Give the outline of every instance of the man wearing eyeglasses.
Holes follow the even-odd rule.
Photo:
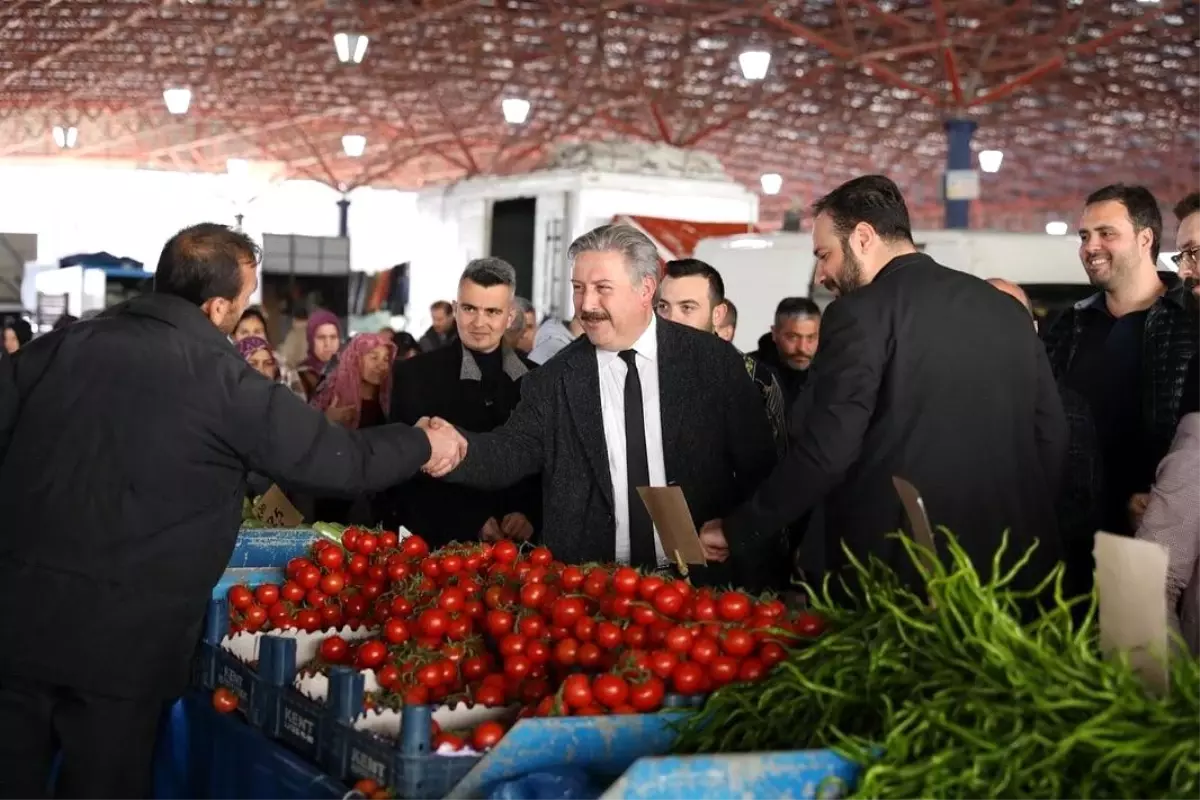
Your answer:
[[[1175,206],[1174,213],[1178,221],[1176,237],[1177,254],[1171,258],[1178,267],[1178,274],[1195,299],[1200,300],[1200,192],[1192,192]]]

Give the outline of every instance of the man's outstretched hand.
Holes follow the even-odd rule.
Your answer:
[[[451,425],[443,419],[423,417],[417,423],[417,427],[425,431],[430,443],[431,457],[421,469],[433,477],[439,478],[454,470],[467,454],[468,444],[464,437]]]

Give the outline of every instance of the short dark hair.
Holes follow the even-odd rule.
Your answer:
[[[480,286],[488,288],[500,285],[507,286],[515,290],[516,278],[515,269],[507,262],[502,259],[493,257],[472,259],[468,264],[459,280],[468,280]]]
[[[449,301],[439,300],[431,304],[430,308],[431,312],[439,310],[446,314],[453,314],[453,306]]]
[[[181,230],[167,241],[161,253],[154,277],[154,292],[178,296],[198,306],[213,298],[236,299],[243,289],[242,263],[248,261],[257,263],[261,252],[257,244],[245,234],[228,226],[215,223],[202,223]]]
[[[263,325],[265,331],[267,328],[267,321],[264,312],[258,307],[252,306],[245,309],[240,318],[239,323],[249,318],[253,318],[258,319]]]
[[[1190,215],[1194,213],[1200,212],[1200,191],[1195,192],[1191,192],[1176,204],[1173,210],[1176,219],[1181,222]]]
[[[1085,200],[1085,207],[1104,202],[1113,201],[1119,202],[1125,207],[1136,234],[1147,228],[1152,231],[1151,253],[1152,259],[1157,262],[1160,250],[1163,225],[1161,212],[1158,201],[1146,187],[1122,184],[1111,184],[1091,193]]]
[[[902,240],[912,244],[912,228],[906,203],[897,185],[884,175],[866,175],[847,181],[814,203],[812,209],[814,218],[823,213],[829,214],[839,238],[846,239],[857,224],[864,222],[872,226],[878,235],[886,241]]]
[[[719,272],[709,264],[693,257],[668,261],[665,266],[664,277],[679,278],[694,276],[701,276],[708,282],[709,288],[710,303],[714,308],[724,300],[725,290],[723,280]]]
[[[725,324],[736,328],[738,314],[737,309],[733,302],[727,298],[722,301],[722,303],[726,309],[726,313],[724,318]]]
[[[812,299],[801,297],[787,297],[780,301],[775,312],[775,325],[786,319],[808,317],[821,319],[821,310]]]

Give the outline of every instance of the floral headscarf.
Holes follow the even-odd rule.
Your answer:
[[[270,345],[265,339],[255,336],[249,336],[236,343],[238,351],[244,359],[248,360],[250,355],[260,349],[266,349],[270,350]]]
[[[397,349],[394,343],[382,335],[365,333],[355,337],[344,350],[335,369],[321,385],[312,401],[312,405],[321,410],[327,410],[336,398],[338,406],[349,406],[353,408],[353,416],[347,427],[358,429],[360,417],[362,373],[361,363],[365,354],[380,346],[387,348],[389,365],[394,362]],[[390,411],[390,374],[379,387],[378,402],[385,415]]]
[[[342,334],[340,323],[336,315],[326,309],[317,309],[310,315],[306,327],[306,337],[308,348],[308,354],[300,365],[300,369],[306,369],[322,376],[327,364],[317,359],[313,352],[314,341],[317,330],[324,325],[332,325],[338,330],[339,338]]]

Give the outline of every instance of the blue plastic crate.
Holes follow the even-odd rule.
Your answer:
[[[450,798],[486,798],[498,785],[534,774],[566,768],[577,769],[603,785],[614,781],[641,757],[667,753],[676,736],[671,726],[682,715],[677,710],[649,714],[587,717],[531,718],[519,721],[505,736],[450,793]]]
[[[212,595],[213,599],[224,598],[231,587],[238,584],[254,586],[264,583],[282,583],[285,579],[284,568],[291,559],[307,555],[311,545],[320,535],[308,528],[293,529],[243,529],[239,534],[232,557],[224,574],[213,589]]]
[[[263,729],[268,736],[283,743],[296,752],[315,762],[322,761],[322,753],[326,747],[332,717],[324,704],[309,699],[294,689],[293,685],[297,670],[296,657],[296,640],[286,637],[263,636],[260,643],[259,672],[263,682]]]
[[[838,798],[846,796],[860,777],[861,767],[829,750],[803,751],[702,756],[652,757],[640,759],[602,796],[603,800],[673,800],[684,797],[694,800],[722,800],[739,797],[766,797],[790,800],[814,800],[818,798]]]
[[[351,784],[360,779],[370,778],[390,788],[399,800],[422,800],[445,797],[480,760],[480,756],[450,756],[431,753],[432,708],[428,706],[407,706],[402,709],[400,739],[392,742],[352,727],[353,719],[362,711],[363,679],[360,674],[343,667],[335,667],[330,672],[330,681],[328,745],[323,754],[325,767],[333,776]]]

